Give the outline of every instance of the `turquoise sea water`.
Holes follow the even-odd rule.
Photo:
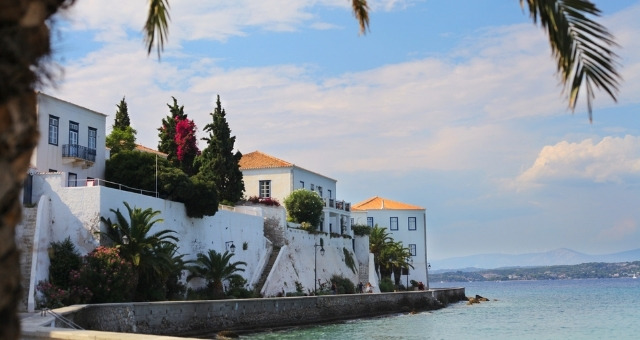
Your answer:
[[[242,335],[243,339],[431,339],[640,339],[640,279],[622,278],[616,279],[486,282],[452,283],[435,283],[431,287],[446,287],[461,286],[466,287],[466,296],[481,295],[493,301],[470,306],[463,302],[436,311],[348,321],[343,323],[300,328],[282,331]]]

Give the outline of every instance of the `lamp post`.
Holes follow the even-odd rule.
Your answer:
[[[124,245],[128,245],[129,243],[129,237],[127,235],[123,235],[125,236],[122,236],[122,242]]]
[[[323,247],[322,243],[320,244],[314,244],[314,295],[317,291],[317,248],[320,247],[321,247],[320,252],[322,257],[324,255],[325,251],[324,247]]]
[[[406,290],[409,290],[409,276],[410,270],[408,265],[406,269],[407,271],[407,281]],[[411,257],[409,257],[407,261],[409,263],[407,264],[413,265],[413,258]]]
[[[225,244],[226,250],[231,251],[231,253],[234,253],[236,248],[236,247],[233,242],[234,241],[226,241]]]

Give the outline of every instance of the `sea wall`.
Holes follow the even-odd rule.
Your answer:
[[[64,315],[87,330],[144,334],[191,336],[206,333],[213,333],[223,330],[240,331],[257,330],[340,321],[350,319],[413,311],[438,309],[450,303],[466,299],[464,288],[436,289],[438,290],[371,294],[329,295],[325,296],[206,301],[184,301],[88,305]]]

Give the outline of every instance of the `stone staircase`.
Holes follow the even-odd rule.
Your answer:
[[[281,247],[278,247],[274,246],[267,263],[262,273],[262,274],[255,287],[255,292],[259,295],[275,262],[280,251]]]
[[[36,224],[37,214],[37,207],[30,207],[32,208],[23,207],[23,216],[21,221],[16,230],[16,243],[20,250],[21,282],[23,292],[22,301],[18,308],[22,312],[27,311],[27,306],[30,280],[32,261],[32,254]]]

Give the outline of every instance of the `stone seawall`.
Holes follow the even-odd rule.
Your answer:
[[[322,323],[403,312],[438,309],[449,303],[466,300],[464,287],[423,291],[370,294],[331,295],[326,296],[203,301],[184,301],[88,305],[69,313],[64,316],[88,330],[127,333],[184,336],[217,332],[222,330],[241,331],[257,330]]]

